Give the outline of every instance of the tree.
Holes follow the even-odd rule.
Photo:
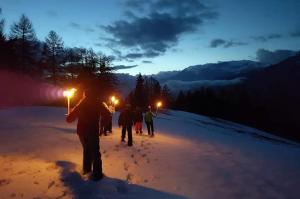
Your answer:
[[[171,91],[167,85],[166,83],[163,87],[161,94],[163,100],[165,105],[165,107],[170,107],[171,105],[173,100],[172,97]]]
[[[50,66],[53,80],[56,82],[56,75],[58,67],[62,60],[63,52],[63,43],[62,39],[55,31],[51,30],[45,40],[45,53],[47,62]]]
[[[4,29],[5,27],[5,19],[0,17],[0,67],[2,69],[13,69],[13,67],[17,65],[16,61],[16,57],[13,52],[11,42],[7,40]],[[0,10],[0,15],[1,17],[2,12],[1,7]]]
[[[35,60],[34,59],[34,54],[37,47],[36,42],[37,41],[34,29],[33,28],[32,24],[28,18],[23,14],[20,18],[19,22],[13,24],[11,28],[10,37],[10,38],[13,42],[14,49],[16,53],[20,59],[21,70],[24,72],[31,72],[35,69],[29,67],[32,67]]]
[[[147,101],[146,102],[147,105],[154,105],[155,101],[159,99],[161,96],[161,88],[160,84],[156,79],[152,77],[147,77],[149,78],[145,78],[145,97]]]
[[[0,19],[0,42],[4,42],[6,40],[4,30],[5,20],[4,19]],[[0,16],[2,14],[2,10],[0,7]]]
[[[183,91],[181,90],[178,95],[175,102],[175,108],[180,110],[184,110],[185,108],[186,97]]]
[[[147,104],[146,105],[145,96],[144,79],[141,74],[140,72],[136,79],[136,86],[134,92],[134,99],[131,103],[135,106],[142,107],[140,108],[145,108]]]

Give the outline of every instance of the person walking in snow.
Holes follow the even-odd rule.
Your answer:
[[[84,175],[92,172],[91,179],[97,181],[103,178],[102,167],[102,163],[99,142],[99,118],[101,113],[103,113],[103,108],[99,102],[98,98],[96,97],[95,92],[91,89],[86,89],[84,93],[83,97],[80,101],[72,110],[67,116],[66,119],[68,123],[75,121],[78,117],[77,129],[77,133],[83,148],[83,165],[82,174]]]
[[[142,134],[142,129],[143,115],[142,111],[138,106],[134,112],[134,116],[135,128],[136,134]]]
[[[149,134],[152,138],[154,136],[154,132],[153,117],[156,116],[152,113],[151,108],[151,106],[149,106],[148,109],[149,110],[145,113],[144,120],[146,124],[148,132],[148,136]]]
[[[115,112],[115,108],[112,102],[111,101],[108,107],[110,113],[109,120],[108,129],[111,134],[112,132],[112,121],[113,115]]]
[[[126,104],[125,109],[121,112],[119,117],[118,122],[119,127],[122,127],[122,132],[121,141],[124,142],[125,142],[126,130],[128,134],[127,133],[128,142],[128,146],[132,146],[133,142],[132,137],[132,133],[133,119],[133,115],[132,113],[130,104]]]
[[[100,124],[100,136],[104,134],[106,137],[109,130],[110,117],[111,115],[109,110],[106,104],[104,103],[102,103],[103,108],[102,106],[103,111],[101,115]]]

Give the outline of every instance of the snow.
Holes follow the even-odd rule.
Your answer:
[[[89,181],[86,176],[80,176],[82,152],[81,146],[76,134],[76,124],[66,124],[64,117],[66,109],[49,107],[19,107],[0,110],[0,198],[196,198],[206,199],[217,198],[287,198],[296,199],[300,198],[300,145],[296,143],[271,135],[253,128],[222,120],[178,111],[167,111],[159,114],[155,119],[155,138],[150,138],[146,134],[139,136],[134,134],[134,147],[129,147],[120,141],[121,131],[116,125],[117,112],[114,116],[113,135],[100,137],[103,166],[106,177],[98,182]]]

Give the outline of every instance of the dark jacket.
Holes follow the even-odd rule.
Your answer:
[[[68,116],[66,117],[67,122],[72,122],[76,119],[78,118],[77,129],[77,133],[80,135],[88,133],[98,133],[99,131],[99,121],[100,113],[101,113],[103,109],[99,102],[95,99],[91,98],[85,98],[79,102],[72,110]]]
[[[130,109],[125,109],[125,110],[121,112],[118,120],[118,125],[121,126],[132,126],[134,122],[133,114]]]
[[[140,109],[136,109],[136,111],[134,113],[134,122],[143,122],[143,114],[141,110]]]
[[[101,122],[105,124],[108,124],[111,120],[111,114],[109,110],[105,107],[103,106],[105,105],[102,105],[101,118]]]

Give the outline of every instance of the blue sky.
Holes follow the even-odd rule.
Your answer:
[[[9,33],[9,29],[12,23],[18,20],[21,14],[27,15],[32,22],[39,39],[44,40],[50,30],[54,30],[63,38],[65,46],[92,48],[97,52],[101,52],[115,57],[113,64],[117,66],[123,66],[131,68],[117,71],[132,74],[152,74],[160,71],[179,70],[191,65],[230,60],[250,59],[254,60],[259,59],[256,53],[260,48],[268,51],[283,50],[299,50],[300,42],[300,0],[253,0],[249,1],[231,0],[141,0],[45,0],[1,0],[2,16],[6,21],[6,32]]]

